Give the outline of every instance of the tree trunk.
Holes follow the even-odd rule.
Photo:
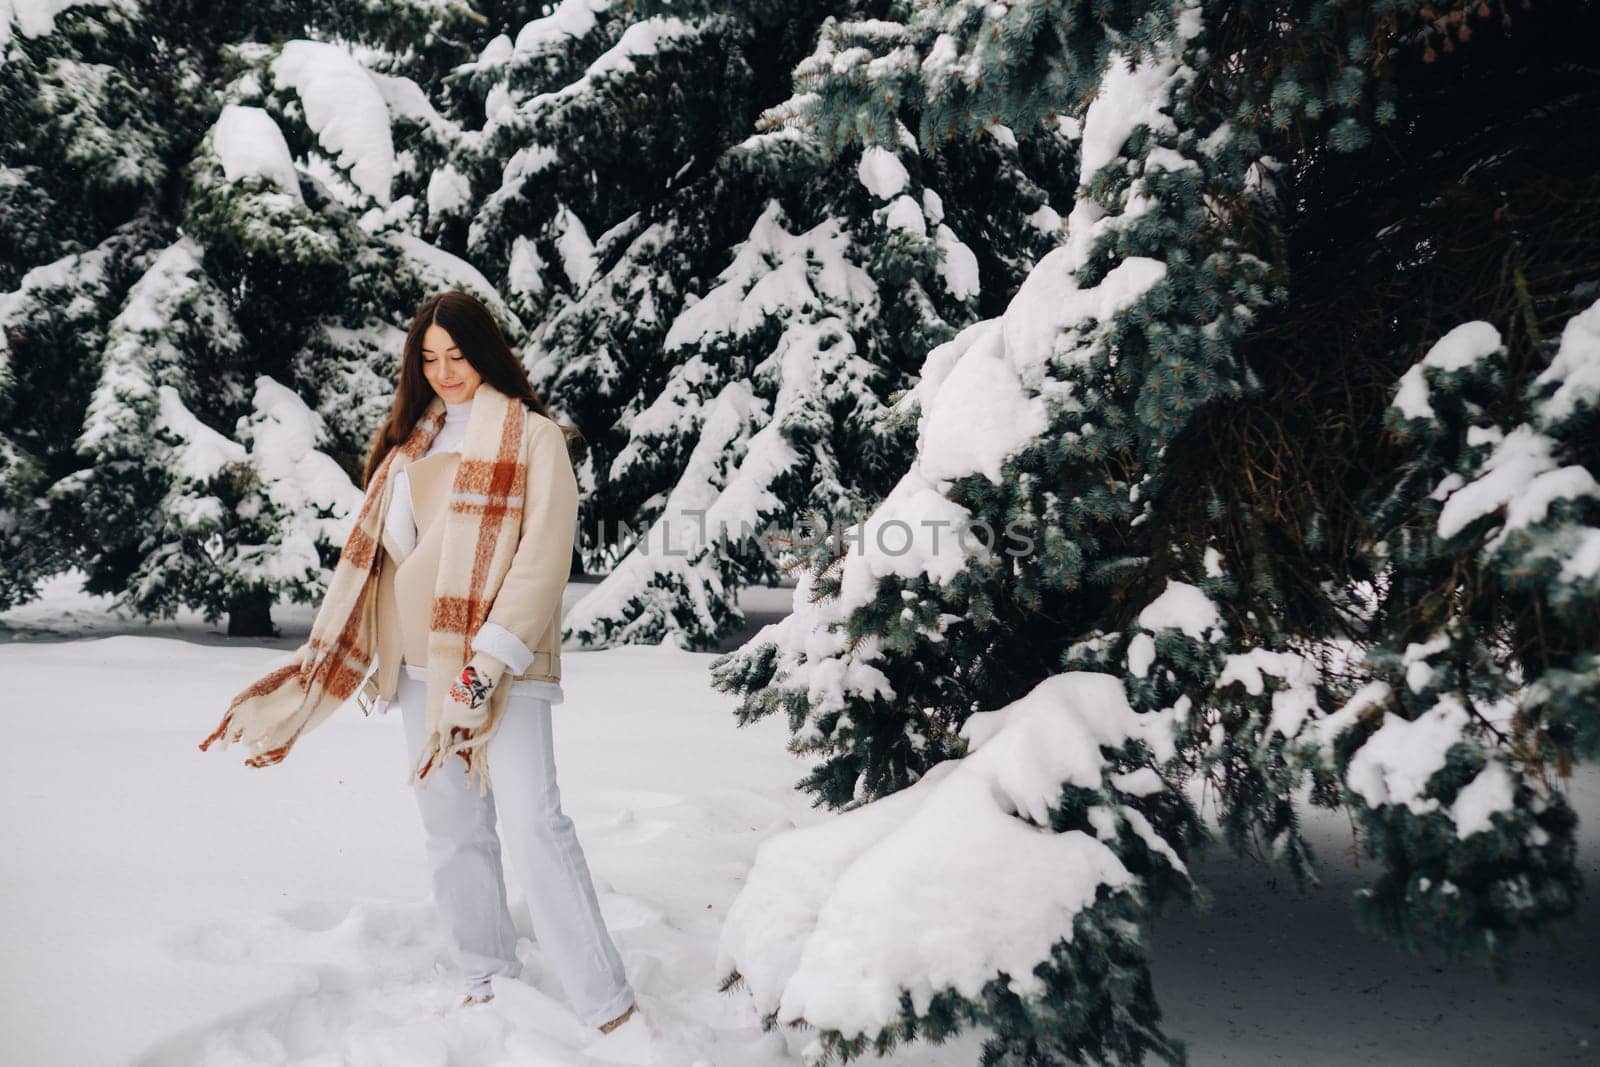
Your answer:
[[[228,636],[233,637],[276,637],[278,633],[271,620],[272,598],[264,589],[244,595],[231,605],[228,615]]]

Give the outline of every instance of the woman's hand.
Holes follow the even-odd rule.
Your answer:
[[[468,734],[482,728],[488,720],[491,695],[505,669],[505,664],[481,652],[464,666],[459,677],[447,692],[441,714],[441,723],[447,736],[454,738],[453,728],[458,728]]]

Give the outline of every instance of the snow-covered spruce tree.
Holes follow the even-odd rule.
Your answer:
[[[237,368],[240,338],[220,293],[204,275],[197,244],[182,237],[152,259],[107,330],[99,373],[76,449],[89,465],[55,483],[50,492],[58,506],[70,507],[93,537],[80,555],[89,591],[119,593],[129,607],[146,614],[172,614],[180,604],[203,604],[212,615],[225,611],[251,615],[271,605],[258,592],[235,587],[216,559],[237,496],[227,488],[224,467],[243,458],[243,448],[194,416],[195,408],[242,413],[246,399]]]
[[[428,213],[421,200],[430,179],[412,153],[395,148],[400,137],[455,152],[469,136],[436,115],[413,81],[368,68],[346,47],[298,38],[274,50],[250,43],[227,48],[229,79],[217,94],[221,111],[189,168],[190,194],[185,203],[187,227],[206,243],[208,268],[226,288],[251,294],[239,311],[241,328],[259,342],[258,367],[294,388],[323,419],[328,437],[326,448],[355,479],[376,426],[387,413],[406,317],[421,298],[441,288],[466,288],[495,307],[511,336],[521,336],[521,324],[498,299],[493,285],[472,267],[418,235]]]
[[[89,528],[77,556],[90,591],[115,592],[121,604],[146,615],[170,615],[181,605],[199,608],[211,619],[227,613],[231,632],[262,632],[272,603],[317,588],[360,495],[334,461],[314,448],[323,434],[318,420],[293,393],[264,375],[248,381],[239,366],[240,332],[202,266],[200,246],[186,236],[155,256],[105,333],[100,372],[75,450],[89,465],[53,483],[46,500]],[[194,414],[198,410],[225,424],[231,415],[238,423],[236,433],[222,433]]]
[[[1054,177],[1071,164],[1062,136],[1016,146],[1002,130],[939,168],[917,158],[909,131],[895,144],[833,164],[789,132],[751,136],[754,116],[787,91],[772,78],[799,59],[831,6],[682,11],[662,6],[572,2],[492,44],[456,78],[485,100],[484,144],[499,168],[484,196],[474,198],[467,254],[504,283],[508,302],[535,328],[527,355],[542,393],[585,431],[592,447],[578,468],[585,491],[583,564],[610,575],[565,621],[569,638],[591,644],[668,639],[691,646],[710,645],[738,619],[734,600],[741,585],[775,577],[772,548],[756,531],[793,529],[815,512],[862,514],[897,478],[909,449],[906,427],[884,423],[885,401],[908,383],[921,355],[1015,283],[1060,237],[1059,221],[1034,174]],[[994,173],[1003,192],[970,198]]]
[[[72,563],[84,568],[91,591],[119,594],[134,610],[166,614],[183,605],[229,614],[230,633],[268,633],[272,602],[319,597],[372,429],[385,412],[405,318],[420,298],[443,287],[468,287],[498,305],[493,286],[470,266],[416,236],[433,162],[471,137],[440,118],[403,70],[429,71],[444,55],[465,56],[460,42],[444,51],[430,34],[479,24],[467,8],[422,4],[400,20],[429,47],[397,58],[370,46],[282,38],[306,27],[307,12],[294,5],[210,8],[181,19],[171,7],[75,9],[57,20],[57,32],[17,41],[3,72],[8,183],[27,187],[60,224],[50,244],[16,246],[7,270],[26,279],[7,299],[5,464],[0,487],[19,564],[7,598],[31,596],[39,577]],[[335,33],[392,33],[378,9],[312,10]],[[27,274],[34,256],[56,251],[64,256]],[[503,323],[518,338],[521,324],[501,305]],[[95,204],[92,215],[65,207],[76,200]],[[394,137],[406,137],[418,150],[396,151]],[[51,123],[68,119],[72,129],[55,137]],[[63,96],[71,84],[99,88]]]
[[[1285,788],[1260,791],[1287,820],[1305,769],[1318,802],[1350,806],[1360,846],[1378,860],[1376,878],[1356,899],[1369,927],[1408,945],[1472,954],[1500,971],[1505,947],[1521,930],[1543,927],[1571,910],[1576,882],[1572,817],[1561,781],[1574,761],[1595,754],[1583,733],[1597,706],[1580,681],[1560,703],[1543,700],[1544,676],[1582,679],[1581,651],[1600,642],[1591,587],[1577,581],[1558,614],[1533,585],[1479,551],[1494,529],[1461,529],[1445,545],[1432,542],[1439,508],[1473,471],[1461,458],[1475,437],[1447,394],[1457,386],[1507,431],[1528,420],[1536,383],[1600,279],[1600,147],[1584,134],[1600,112],[1600,83],[1574,65],[1600,14],[1591,4],[1509,20],[1446,19],[1449,38],[1422,43],[1421,62],[1397,63],[1391,89],[1407,135],[1301,167],[1288,178],[1290,301],[1258,322],[1242,351],[1263,384],[1253,400],[1198,421],[1171,476],[1204,488],[1155,522],[1208,531],[1226,562],[1236,617],[1269,647],[1302,654],[1279,666],[1317,680],[1321,701],[1276,695],[1288,682],[1263,676],[1284,755],[1260,767]],[[1550,429],[1552,461],[1573,494],[1597,468],[1581,432]],[[1571,576],[1583,572],[1586,517],[1578,511],[1539,566]],[[1257,818],[1259,836],[1298,859],[1293,836]],[[1426,405],[1440,412],[1446,426],[1425,433],[1406,423]],[[1476,387],[1457,379],[1471,354],[1483,359]],[[1419,406],[1419,388],[1442,374],[1438,403]],[[1580,347],[1565,362],[1582,366]]]
[[[9,607],[34,598],[39,581],[71,566],[73,537],[69,517],[53,509],[46,492],[55,481],[78,468],[74,445],[95,380],[109,316],[116,312],[116,298],[141,271],[142,252],[151,242],[151,220],[142,217],[129,223],[86,252],[71,252],[27,271],[13,290],[0,296],[0,514],[0,553],[7,563],[0,578],[0,606]]]
[[[986,1025],[985,1064],[1183,1057],[1181,1045],[1159,1031],[1137,924],[1171,894],[1198,896],[1183,859],[1204,838],[1182,785],[1197,773],[1216,786],[1225,839],[1284,860],[1302,883],[1315,877],[1294,804],[1308,780],[1316,802],[1351,807],[1362,844],[1383,862],[1366,913],[1386,934],[1480,950],[1571,908],[1570,816],[1547,772],[1592,747],[1594,602],[1569,581],[1570,632],[1557,640],[1555,685],[1515,689],[1528,656],[1481,627],[1478,641],[1430,650],[1388,561],[1383,516],[1417,525],[1415,493],[1387,512],[1363,497],[1393,467],[1381,416],[1420,333],[1461,304],[1417,305],[1398,294],[1449,293],[1454,271],[1504,281],[1493,298],[1531,291],[1521,275],[1455,259],[1414,228],[1347,225],[1417,210],[1401,191],[1449,188],[1494,164],[1528,117],[1560,113],[1576,138],[1595,99],[1528,74],[1585,37],[1560,17],[1552,32],[1414,5],[1219,4],[1173,14],[1163,7],[949,3],[892,7],[895,19],[830,25],[782,115],[830,146],[869,140],[902,105],[920,107],[925,151],[988,121],[1064,121],[1079,134],[1083,161],[1066,247],[1043,259],[999,318],[975,324],[931,352],[906,405],[919,417],[914,467],[867,522],[815,546],[791,616],[713,665],[718,686],[742,694],[741,719],[785,712],[797,751],[822,757],[801,785],[843,815],[767,842],[724,930],[722,963],[752,991],[768,1023],[815,1026],[818,1060]],[[1544,745],[1505,745],[1432,706],[1465,676],[1480,690],[1562,710]],[[1534,556],[1546,574],[1580,570],[1593,519],[1555,507],[1567,527]],[[1582,495],[1595,460],[1575,439],[1544,454],[1565,495]],[[1487,114],[1459,107],[1464,88],[1485,78],[1506,99],[1485,137],[1459,136]],[[1544,226],[1514,264],[1582,244]],[[1354,169],[1378,130],[1399,120],[1422,145],[1414,154],[1388,138]],[[1534,336],[1570,317],[1534,285]],[[1483,563],[1455,544],[1456,582],[1475,582]],[[1414,664],[1440,652],[1453,658],[1454,683]],[[1570,257],[1537,275],[1573,283]],[[998,914],[993,899],[1029,902],[1020,915]],[[1290,267],[1312,267],[1313,284],[1298,290]],[[1476,156],[1433,151],[1454,136]],[[1576,354],[1562,381],[1593,373]],[[1392,284],[1372,310],[1343,314]],[[963,931],[933,946],[928,928]],[[1428,489],[1447,473],[1422,463]]]
[[[1112,596],[1148,563],[1135,550],[1145,466],[1207,399],[1244,388],[1229,346],[1264,299],[1262,262],[1239,248],[1203,207],[1209,188],[1245,198],[1250,157],[1231,130],[1193,99],[1207,44],[1198,12],[1157,9],[1106,27],[1138,50],[1100,70],[1105,44],[1096,33],[1069,38],[1049,69],[1067,80],[1047,89],[1081,144],[1080,189],[1065,245],[1040,261],[1000,317],[974,324],[931,352],[905,405],[919,412],[917,460],[868,521],[817,551],[839,555],[797,587],[795,613],[716,665],[717,684],[747,693],[742,716],[788,711],[796,750],[826,757],[802,784],[835,807],[868,801],[839,820],[839,893],[869,877],[901,882],[889,856],[922,853],[907,837],[924,822],[941,838],[909,882],[944,887],[922,907],[891,891],[840,903],[830,878],[804,880],[825,895],[799,902],[787,896],[784,845],[765,847],[770,876],[753,880],[726,926],[723,959],[749,983],[767,1020],[818,1027],[820,1049],[850,1054],[979,1023],[993,1028],[986,1063],[1182,1057],[1182,1047],[1160,1031],[1136,919],[1170,895],[1192,893],[1183,858],[1196,835],[1196,813],[1157,773],[1175,758],[1173,730],[1187,708],[1137,711],[1114,673],[1061,671],[1072,645],[1126,610]],[[799,77],[824,102],[829,70],[862,75],[875,52],[891,98],[903,100],[918,77],[958,85],[964,45],[999,65],[980,15],[973,40],[948,40],[919,56],[916,20],[896,38],[883,23],[834,26]],[[1204,640],[1221,626],[1196,589],[1183,585],[1142,617]],[[858,982],[818,965],[878,923]],[[970,938],[916,949],[912,931],[958,921]],[[931,144],[946,123],[941,96],[925,88],[923,144]],[[742,917],[776,905],[798,925],[773,925],[769,941]],[[1028,903],[1016,911],[987,906],[986,875],[1006,881],[998,896]],[[968,787],[977,789],[976,812],[959,817],[948,810]],[[814,121],[824,139],[842,139],[819,102]],[[848,932],[818,917],[824,903],[829,917],[850,913]],[[792,974],[772,959],[805,962]],[[962,872],[934,873],[954,859]]]
[[[1374,679],[1358,696],[1366,714],[1345,717],[1337,765],[1359,802],[1373,848],[1388,869],[1361,898],[1370,923],[1403,931],[1412,940],[1481,947],[1499,968],[1502,948],[1522,926],[1570,911],[1578,892],[1573,813],[1557,783],[1575,760],[1600,755],[1600,620],[1600,452],[1600,305],[1599,300],[1568,320],[1557,337],[1507,336],[1486,320],[1464,323],[1449,331],[1403,376],[1388,417],[1410,454],[1375,515],[1382,625],[1368,657]],[[1600,296],[1600,274],[1580,290]],[[1520,315],[1506,326],[1524,331],[1531,323]]]
[[[124,1],[98,4],[10,5],[0,17],[0,230],[7,238],[0,246],[0,290],[14,290],[28,269],[93,247],[137,212],[169,176],[168,135],[161,109],[162,65],[135,4]]]
[[[169,173],[152,99],[153,58],[133,19],[132,4],[78,6],[65,11],[28,5],[0,13],[0,234],[0,421],[0,604],[4,608],[34,597],[40,581],[71,565],[70,523],[44,499],[49,485],[76,467],[72,450],[97,365],[97,355],[118,297],[137,275],[139,255],[163,238],[159,224],[138,209]]]

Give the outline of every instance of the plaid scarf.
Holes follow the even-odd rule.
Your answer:
[[[445,514],[439,569],[432,601],[428,644],[427,735],[407,781],[425,783],[429,774],[455,752],[466,762],[468,782],[476,769],[482,793],[490,787],[486,749],[503,713],[509,686],[501,684],[491,691],[489,720],[476,732],[448,726],[439,721],[446,693],[471,655],[470,641],[487,616],[518,545],[527,475],[524,446],[528,408],[482,381],[476,390]],[[214,742],[244,742],[254,754],[244,762],[260,768],[281,762],[299,736],[323,722],[360,689],[372,665],[376,645],[377,587],[382,562],[381,535],[392,492],[392,473],[425,453],[446,419],[443,400],[435,396],[403,443],[391,449],[375,470],[306,642],[295,653],[292,661],[257,680],[234,697],[216,730],[198,745],[204,751]]]

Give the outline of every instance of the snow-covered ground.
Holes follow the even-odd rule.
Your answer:
[[[531,937],[519,946],[530,975],[523,981],[498,980],[494,1003],[461,1010],[443,932],[433,912],[398,714],[364,718],[352,706],[303,740],[279,767],[248,769],[238,748],[202,754],[197,748],[237,689],[305,636],[312,609],[279,611],[284,636],[271,642],[236,643],[192,616],[164,624],[126,623],[61,579],[37,603],[0,616],[0,678],[7,743],[0,752],[0,902],[0,1008],[7,1063],[35,1065],[363,1065],[403,1067],[641,1063],[738,1067],[797,1064],[808,1034],[763,1034],[746,996],[715,991],[718,929],[764,837],[829,818],[791,788],[807,767],[785,751],[782,721],[735,726],[731,699],[707,685],[709,655],[643,647],[563,654],[566,702],[555,710],[563,803],[578,827],[608,922],[644,1008],[661,1034],[649,1049],[631,1025],[604,1039],[575,1020]],[[1600,904],[1596,900],[1600,774],[1590,765],[1570,785],[1583,825],[1581,863],[1589,891],[1578,918],[1548,944],[1530,938],[1512,950],[1509,984],[1433,953],[1416,957],[1357,931],[1348,893],[1367,873],[1352,866],[1347,820],[1315,810],[1306,818],[1324,868],[1323,888],[1304,898],[1271,871],[1220,850],[1193,866],[1218,899],[1212,913],[1171,912],[1151,928],[1156,988],[1172,1034],[1189,1041],[1192,1064],[1556,1064],[1600,1061]],[[936,1067],[975,1064],[982,1035],[970,1033],[942,1047],[908,1046],[889,1057],[896,1064]],[[755,623],[782,609],[787,591],[752,590],[744,605]],[[530,934],[513,881],[513,914]],[[574,582],[569,604],[593,587]]]

